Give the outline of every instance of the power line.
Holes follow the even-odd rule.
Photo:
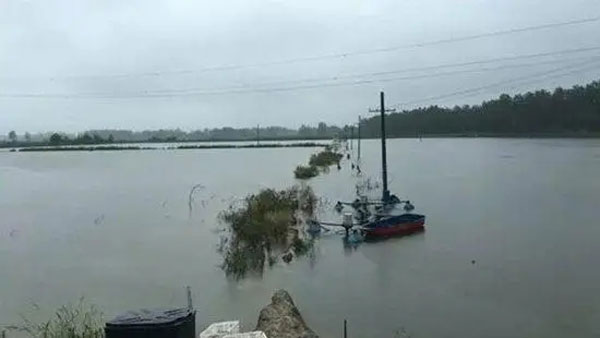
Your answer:
[[[251,93],[266,93],[302,90],[331,87],[352,86],[367,84],[420,79],[472,73],[478,73],[515,68],[534,67],[543,65],[560,63],[574,60],[547,60],[534,63],[528,63],[504,65],[493,67],[458,70],[428,74],[423,74],[407,76],[370,79],[361,79],[352,81],[340,82],[320,83],[309,85],[290,86],[286,87],[256,88],[251,88],[243,87],[241,90],[236,87],[230,88],[223,88],[210,91],[189,91],[185,90],[181,91],[171,90],[165,93],[145,91],[122,95],[107,93],[62,94],[28,93],[20,93],[4,94],[0,93],[0,97],[9,98],[24,98],[37,99],[41,98],[72,99],[131,99],[164,98],[188,97],[212,95],[238,94]],[[586,57],[585,61],[597,60],[600,56]],[[569,66],[558,68],[561,69],[568,68]]]
[[[400,69],[388,71],[371,72],[342,75],[326,77],[317,77],[294,80],[274,81],[253,84],[253,86],[267,86],[314,82],[329,81],[335,81],[354,78],[371,77],[394,74],[450,68],[461,67],[507,61],[511,61],[561,55],[594,51],[600,50],[600,46],[595,47],[589,47],[530,54],[511,56],[464,62],[444,64],[431,66],[417,67]],[[186,92],[193,92],[207,90],[211,88],[205,88],[191,87],[193,88],[177,89],[153,90],[145,90],[143,94],[162,94]],[[213,89],[213,91],[240,89],[248,89],[248,85],[238,85]]]
[[[392,105],[394,107],[405,106],[444,99],[456,97],[461,97],[479,94],[482,90],[494,88],[508,84],[518,83],[521,82],[528,83],[532,80],[537,80],[545,78],[552,78],[561,77],[574,74],[593,69],[598,68],[598,64],[591,67],[585,67],[561,73],[563,70],[597,63],[600,59],[596,59],[593,61],[578,63],[574,65],[557,68],[548,71],[540,72],[517,78],[501,81],[486,85],[436,96],[429,97],[421,99],[408,101]]]
[[[304,57],[293,58],[277,61],[232,65],[224,65],[195,69],[164,71],[156,71],[132,73],[112,74],[80,75],[61,76],[51,77],[51,79],[105,78],[147,77],[151,76],[176,75],[221,71],[226,71],[242,69],[282,65],[307,62],[313,62],[331,59],[336,59],[380,53],[387,53],[407,49],[419,48],[445,44],[475,40],[484,38],[551,29],[576,25],[591,23],[600,21],[600,16],[587,18],[558,22],[488,32],[479,34],[467,35],[459,37],[435,40],[381,48],[369,49]]]
[[[539,65],[558,63],[554,60],[551,61],[511,65],[505,65],[501,66],[466,70],[461,70],[429,74],[425,74],[409,76],[371,79],[361,79],[353,81],[313,84],[315,85],[303,85],[288,87],[262,88],[248,88],[236,90],[230,90],[226,89],[221,91],[203,92],[187,92],[163,94],[160,93],[136,96],[132,96],[132,98],[157,97],[181,97],[192,96],[233,94],[254,93],[261,93],[280,92],[302,90],[332,87],[353,86],[367,84],[419,79],[471,73],[478,73],[505,69],[540,66]],[[592,59],[598,59],[597,55]],[[128,98],[126,95],[121,98]]]

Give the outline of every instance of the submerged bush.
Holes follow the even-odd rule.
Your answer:
[[[23,316],[23,323],[12,328],[18,331],[24,332],[32,337],[51,338],[100,338],[104,337],[102,314],[94,305],[88,305],[82,297],[76,304],[68,304],[60,307],[52,318],[44,322],[37,323]]]
[[[293,231],[297,225],[301,224],[300,217],[309,216],[314,212],[317,200],[311,188],[307,186],[303,187],[295,186],[285,190],[264,189],[257,194],[251,194],[245,198],[241,207],[231,206],[220,214],[220,219],[229,225],[229,237],[223,242],[225,247],[221,249],[224,259],[222,267],[228,276],[242,278],[249,272],[262,273],[266,260],[271,266],[275,260],[274,255],[286,251],[298,236],[298,231]]]
[[[311,155],[309,162],[310,166],[323,167],[327,167],[331,165],[339,163],[343,156],[344,155],[333,150],[329,147],[326,147],[326,149],[316,154]]]
[[[335,142],[330,145],[326,146],[324,150],[318,153],[311,155],[308,166],[298,165],[294,171],[294,174],[297,179],[309,179],[318,175],[320,171],[327,172],[330,165],[338,164],[338,170],[339,168],[339,163],[343,157],[343,154],[338,152],[340,147],[339,142]]]
[[[297,166],[294,172],[295,178],[300,179],[308,179],[317,176],[319,172],[317,167],[315,166],[309,165],[311,166],[304,166],[300,165],[298,166]]]

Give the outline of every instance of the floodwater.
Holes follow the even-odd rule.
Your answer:
[[[276,288],[285,288],[291,293],[309,325],[323,337],[341,337],[343,319],[348,319],[349,337],[394,337],[394,331],[404,330],[413,337],[591,337],[600,335],[600,221],[600,140],[514,139],[400,139],[388,141],[388,159],[392,192],[413,202],[419,212],[427,215],[426,232],[415,236],[347,247],[338,233],[323,234],[316,242],[313,253],[289,265],[280,264],[258,276],[239,282],[228,282],[218,265],[222,259],[216,251],[220,235],[216,214],[236,199],[265,187],[285,188],[295,183],[292,171],[297,164],[305,163],[314,149],[231,149],[94,152],[0,153],[0,325],[18,322],[20,313],[43,317],[62,304],[83,297],[100,307],[108,318],[127,309],[185,305],[185,285],[192,286],[199,327],[216,320],[240,319],[245,329],[254,328],[259,312]],[[330,202],[352,199],[356,180],[345,159],[340,172],[335,169],[310,181],[317,194]],[[365,177],[379,177],[379,143],[373,140],[362,143],[362,168]],[[191,212],[188,203],[189,190],[198,183],[204,186],[195,192]],[[323,205],[321,218],[335,220],[336,215]]]

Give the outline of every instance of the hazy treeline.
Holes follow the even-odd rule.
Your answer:
[[[583,135],[590,133],[597,135],[600,131],[600,81],[596,81],[584,86],[577,85],[569,89],[557,88],[553,91],[541,90],[512,96],[504,94],[493,100],[486,101],[478,105],[447,107],[431,106],[389,114],[386,121],[388,137],[396,137],[438,135],[494,135],[519,136],[552,134]],[[139,131],[123,130],[91,130],[75,135],[62,133],[28,134],[18,135],[13,130],[4,138],[3,145],[8,146],[49,144],[53,145],[70,144],[97,144],[119,142],[227,141],[247,140],[302,139],[312,139],[350,136],[350,126],[338,127],[321,123],[315,126],[304,125],[297,129],[281,127],[241,128],[233,128],[229,127],[197,130],[187,132],[179,129],[168,129]],[[363,120],[361,126],[362,138],[378,137],[380,132],[380,117],[376,114]]]
[[[512,96],[504,94],[498,98],[475,105],[456,106],[452,108],[433,106],[393,113],[386,116],[386,131],[388,136],[393,137],[442,134],[469,135],[496,135],[577,134],[596,133],[600,132],[600,81],[596,81],[584,86],[575,86],[569,89],[557,88],[552,92],[541,90]],[[380,133],[380,116],[375,116],[363,121],[361,133],[366,137],[377,137]]]
[[[18,135],[11,131],[4,142],[4,146],[33,145],[31,144],[67,145],[92,144],[136,142],[215,141],[228,141],[288,139],[309,139],[330,138],[343,134],[342,129],[335,126],[329,126],[324,123],[320,123],[315,127],[303,125],[298,129],[280,127],[240,128],[233,128],[229,127],[198,130],[188,132],[178,129],[168,129],[137,131],[112,129],[96,130],[91,130],[78,134],[54,133],[48,133],[32,135],[28,133],[24,135]]]

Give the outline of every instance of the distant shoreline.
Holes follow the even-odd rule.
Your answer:
[[[258,149],[263,148],[298,148],[321,147],[325,147],[327,144],[311,142],[303,142],[301,143],[295,143],[283,144],[279,143],[261,144],[229,144],[207,145],[184,145],[161,147],[129,146],[101,145],[73,146],[66,145],[64,146],[42,146],[14,148],[9,151],[13,152],[45,152],[68,151],[113,151],[148,150],[180,150],[203,149],[250,149],[254,148]]]
[[[186,145],[186,143],[214,143],[237,142],[256,142],[256,140],[249,139],[243,140],[236,139],[210,140],[182,140],[172,141],[154,140],[123,142],[115,142],[108,145],[98,144],[89,144],[85,145],[77,144],[49,145],[45,143],[36,143],[29,145],[25,143],[12,144],[8,143],[0,144],[0,149],[8,149],[12,152],[72,151],[113,151],[136,150],[166,150],[189,149],[229,149],[264,148],[325,147],[325,143],[312,141],[323,141],[324,137],[318,138],[272,138],[260,140],[263,142],[280,142],[299,141],[303,140],[308,142],[300,142],[284,144],[280,143],[246,144],[208,144]],[[452,138],[503,138],[526,139],[591,139],[600,138],[600,133],[580,132],[561,132],[559,133],[532,133],[526,134],[504,133],[459,133],[408,135],[387,135],[387,139]],[[182,144],[163,147],[153,147],[132,145],[128,144],[162,144]],[[363,140],[379,139],[378,135],[373,137],[362,137]]]

